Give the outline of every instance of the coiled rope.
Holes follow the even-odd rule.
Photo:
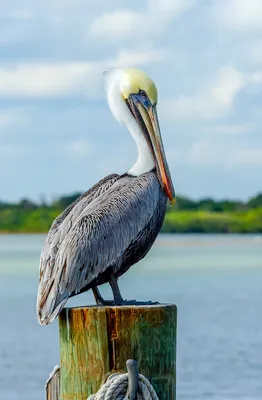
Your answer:
[[[130,399],[129,390],[129,375],[126,373],[115,373],[110,375],[106,382],[102,385],[99,391],[95,394],[89,396],[87,400],[125,400]],[[138,400],[159,400],[157,395],[153,387],[147,378],[140,374],[138,376],[138,388],[137,393],[135,398]]]

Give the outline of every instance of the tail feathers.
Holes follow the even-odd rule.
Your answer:
[[[52,296],[52,292],[50,292],[44,304],[41,305],[41,307],[37,306],[37,312],[38,322],[42,325],[47,325],[51,322],[56,318],[63,308],[69,296],[67,295],[62,297],[64,298],[56,299]]]

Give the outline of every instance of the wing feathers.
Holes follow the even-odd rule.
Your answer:
[[[60,247],[62,240],[70,230],[73,224],[85,207],[87,207],[92,201],[110,188],[120,177],[118,174],[111,174],[101,180],[76,200],[55,219],[50,229],[41,253],[40,262],[40,275],[37,302],[37,314],[39,323],[44,323],[45,319],[50,313],[51,308],[50,306],[50,302],[46,302],[47,296],[54,296],[52,288],[57,274],[56,269],[54,269],[54,265],[57,253]]]
[[[138,237],[150,220],[158,204],[160,192],[158,181],[154,173],[148,173],[138,177],[123,177],[115,181],[111,187],[87,204],[77,204],[75,208],[81,208],[81,212],[77,212],[77,216],[73,215],[74,209],[67,216],[59,229],[59,240],[55,239],[51,244],[51,249],[54,242],[57,249],[55,257],[47,255],[42,263],[42,269],[47,268],[48,272],[44,272],[43,277],[40,281],[39,318],[41,324],[50,322],[51,315],[55,315],[55,310],[62,310],[58,305],[72,295],[80,292],[109,267],[120,268],[121,257],[130,244]],[[70,226],[68,220],[72,221]]]

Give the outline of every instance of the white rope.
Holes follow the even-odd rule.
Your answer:
[[[117,373],[110,375],[106,382],[102,385],[99,391],[95,394],[89,396],[87,400],[125,400],[129,399],[128,392],[128,374],[126,373],[124,374]],[[136,400],[159,400],[157,395],[153,387],[149,381],[144,376],[139,374],[139,385]]]

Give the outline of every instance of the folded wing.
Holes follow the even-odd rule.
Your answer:
[[[52,257],[52,266],[48,268],[48,276],[44,272],[40,278],[38,308],[39,306],[39,319],[41,323],[50,323],[60,311],[66,301],[71,295],[79,293],[85,287],[90,284],[109,267],[117,266],[124,252],[146,227],[153,215],[159,201],[160,194],[158,181],[154,173],[148,173],[135,178],[124,176],[116,180],[110,188],[102,193],[82,208],[78,216],[70,225],[61,223],[58,243],[54,238],[52,242],[55,247],[55,253]]]
[[[42,305],[46,298],[50,290],[52,283],[52,277],[54,273],[54,265],[57,253],[63,240],[83,210],[95,199],[110,188],[119,178],[119,175],[115,174],[111,174],[101,180],[77,199],[60,214],[54,221],[49,231],[40,256],[39,274],[39,283],[37,301],[37,314],[40,323],[40,312]]]

